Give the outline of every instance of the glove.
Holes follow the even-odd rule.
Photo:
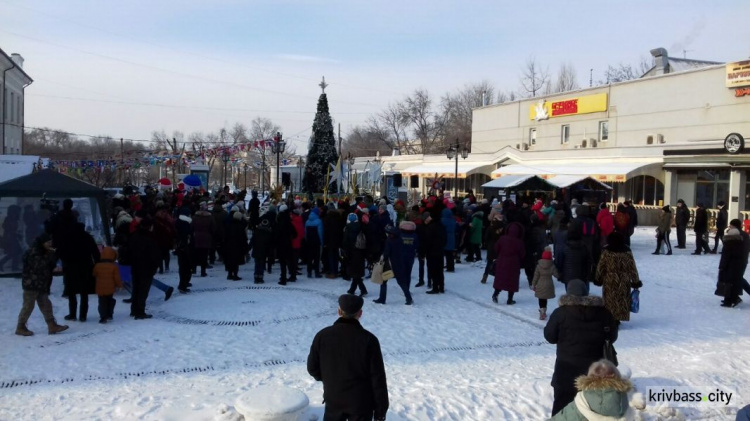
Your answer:
[[[643,285],[641,281],[640,280],[638,281],[633,284],[633,288],[638,289],[642,287]]]

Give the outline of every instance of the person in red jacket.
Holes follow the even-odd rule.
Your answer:
[[[607,207],[606,203],[602,202],[599,207],[599,211],[596,217],[596,222],[599,227],[600,231],[600,243],[603,248],[607,243],[607,238],[614,230],[614,219],[611,213]]]

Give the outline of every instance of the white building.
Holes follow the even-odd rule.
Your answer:
[[[23,71],[23,57],[19,54],[13,54],[9,56],[0,48],[0,92],[1,96],[0,107],[0,143],[1,147],[0,154],[13,155],[18,155],[23,153],[24,108],[25,102],[24,89],[33,82],[30,76]]]
[[[750,138],[750,60],[726,64],[669,58],[665,49],[652,50],[655,66],[640,79],[563,93],[476,108],[473,113],[471,152],[466,159],[459,158],[459,193],[466,187],[475,188],[491,178],[520,174],[533,174],[554,180],[554,176],[590,176],[613,187],[611,201],[631,199],[637,204],[654,206],[673,205],[682,197],[689,207],[701,203],[710,208],[722,201],[728,203],[731,217],[737,217],[740,211],[750,210],[750,177],[750,149],[745,148],[745,138]],[[421,180],[437,176],[446,178],[450,188],[456,164],[444,156],[403,155],[383,158],[386,167],[408,176],[418,175]],[[425,182],[420,182],[419,189],[426,191]],[[359,158],[358,163],[366,162],[368,158]]]

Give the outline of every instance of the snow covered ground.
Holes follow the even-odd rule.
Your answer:
[[[240,420],[233,406],[237,396],[259,385],[285,385],[306,392],[312,405],[301,419],[322,419],[322,385],[307,375],[305,363],[314,333],[335,321],[336,297],[349,287],[342,279],[305,279],[286,287],[277,285],[278,268],[260,288],[252,284],[251,266],[242,266],[242,282],[226,281],[224,269],[217,265],[208,278],[193,278],[193,293],[164,301],[162,292],[152,288],[147,309],[155,318],[139,322],[129,317],[129,308],[119,295],[113,323],[99,325],[95,295],[90,298],[89,322],[69,322],[70,330],[50,337],[37,308],[28,325],[37,334],[29,338],[13,335],[22,299],[19,279],[0,280],[0,420],[92,419],[205,420]],[[367,281],[369,291],[361,323],[380,338],[385,360],[391,405],[388,420],[541,420],[549,416],[552,403],[551,379],[556,347],[545,342],[535,300],[523,276],[516,306],[491,303],[492,284],[479,284],[483,267],[462,263],[446,279],[446,294],[426,296],[424,288],[412,288],[415,306],[405,306],[403,295],[395,284],[390,286],[387,306],[374,304],[378,286]],[[636,386],[720,385],[744,395],[736,402],[740,407],[750,403],[750,299],[735,309],[722,308],[713,294],[719,255],[691,256],[695,237],[688,236],[688,250],[674,250],[674,256],[653,256],[653,228],[643,227],[633,237],[633,248],[644,285],[641,295],[641,312],[624,324],[616,344],[621,364],[630,367]],[[688,408],[680,410],[685,419],[731,419],[735,409]],[[61,278],[54,279],[52,301],[59,320],[66,314],[67,302],[61,296]],[[170,273],[157,277],[170,285],[177,285],[176,260]],[[649,407],[644,419],[666,419]],[[558,298],[563,292],[562,284],[556,282]],[[550,300],[550,313],[557,301]]]

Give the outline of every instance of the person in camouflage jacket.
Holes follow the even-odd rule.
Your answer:
[[[53,273],[57,260],[55,250],[52,246],[52,237],[48,234],[44,233],[37,238],[32,247],[27,250],[23,257],[23,272],[22,276],[23,302],[22,308],[19,314],[16,335],[30,336],[34,333],[26,328],[26,324],[34,308],[35,301],[42,313],[48,326],[48,334],[56,334],[69,328],[64,325],[58,325],[54,319],[52,306],[49,296]]]

